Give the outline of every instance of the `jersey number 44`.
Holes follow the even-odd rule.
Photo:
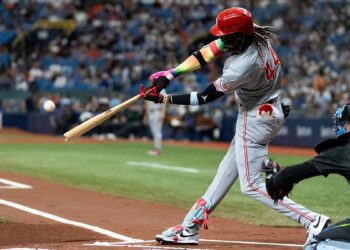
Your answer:
[[[273,64],[274,62],[273,68],[270,64],[269,61],[266,61],[265,69],[266,75],[266,79],[269,80],[274,79],[275,77],[275,70],[278,66],[280,64],[280,60],[279,59],[274,51],[271,46],[269,46],[269,50],[273,59]]]

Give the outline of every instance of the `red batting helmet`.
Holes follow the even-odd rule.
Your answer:
[[[253,18],[250,12],[243,8],[237,7],[233,7],[224,10],[219,13],[216,19],[216,24],[211,27],[210,31],[212,35],[217,36],[221,36],[239,32],[247,35],[251,35],[254,31],[254,27]]]

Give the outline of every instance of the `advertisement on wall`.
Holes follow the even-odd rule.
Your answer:
[[[333,129],[332,121],[328,118],[320,119],[288,119],[286,123],[278,135],[271,144],[276,145],[290,146],[297,147],[313,147],[319,142],[326,139],[331,138],[335,136]]]

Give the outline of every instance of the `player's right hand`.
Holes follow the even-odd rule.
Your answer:
[[[154,86],[158,89],[155,91],[159,93],[160,91],[168,86],[170,82],[170,80],[174,79],[173,72],[175,70],[171,69],[170,70],[164,71],[160,71],[155,73],[150,76],[149,81],[150,81],[152,85],[150,86]]]
[[[152,101],[155,103],[163,103],[164,96],[160,94],[154,86],[147,87],[146,90],[143,85],[142,83],[140,86],[140,95],[143,99],[148,101]]]

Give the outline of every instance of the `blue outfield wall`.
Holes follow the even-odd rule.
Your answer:
[[[288,118],[284,126],[277,137],[272,141],[272,145],[290,146],[297,147],[314,147],[318,142],[334,136],[333,125],[332,120],[328,118],[319,119],[301,118]],[[43,133],[54,133],[53,128],[50,122],[50,114],[37,112],[33,112],[28,114],[3,114],[3,127],[15,127],[32,132]],[[224,117],[223,125],[221,131],[221,140],[225,141],[229,141],[233,138],[236,120],[236,115]],[[183,135],[178,138],[178,139],[182,139]]]
[[[3,114],[2,123],[3,121],[3,127],[13,127],[25,130],[28,130],[28,115],[26,114],[5,114],[7,113]]]
[[[32,113],[24,114],[3,114],[3,127],[13,127],[21,129],[32,132],[41,133],[47,133],[51,134],[55,131],[54,130],[50,122],[50,114],[37,112],[30,112]]]
[[[298,119],[287,119],[285,124],[278,135],[271,144],[276,145],[280,145],[302,147],[313,147],[319,142],[326,139],[335,137],[332,120],[328,118],[318,119]]]

